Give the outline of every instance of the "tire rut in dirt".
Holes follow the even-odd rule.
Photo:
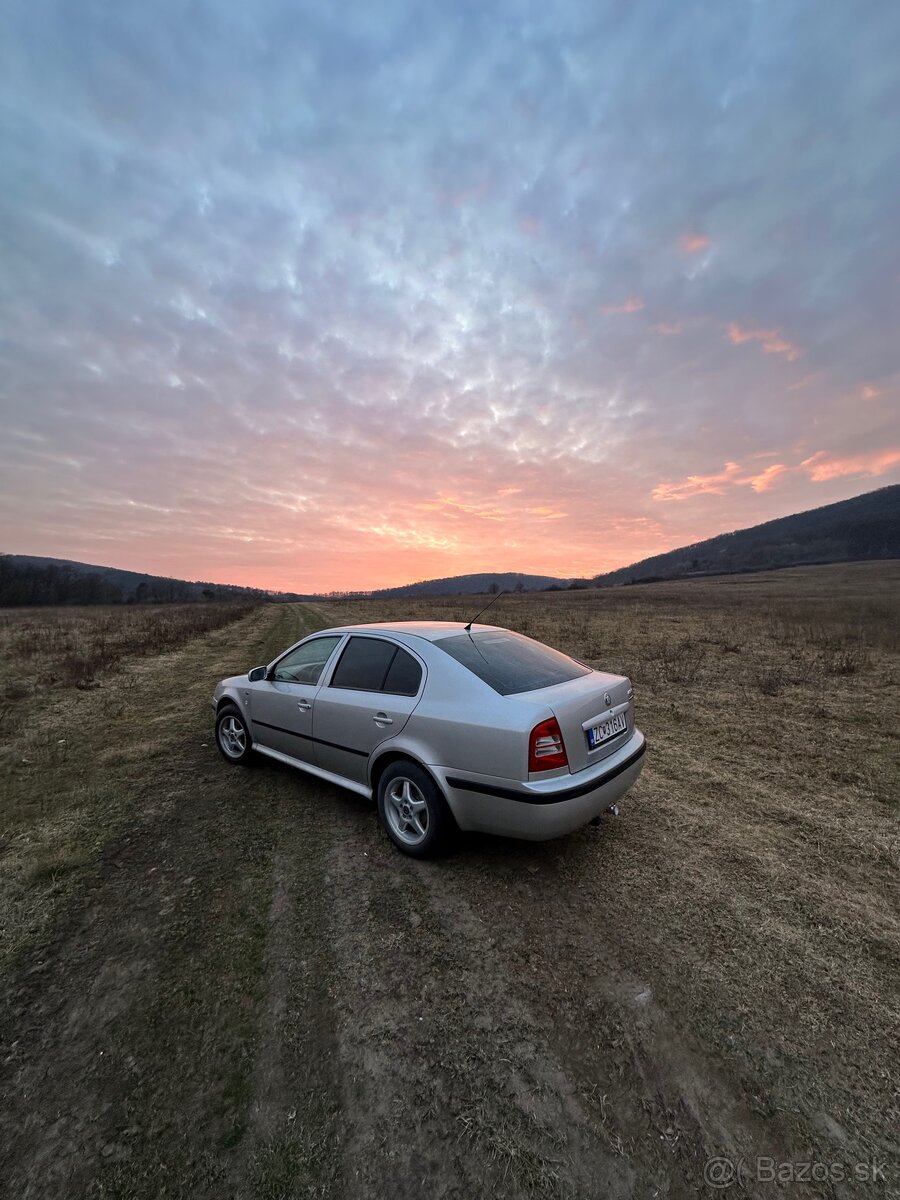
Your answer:
[[[704,1162],[722,1154],[736,1162],[762,1152],[791,1160],[791,1132],[775,1114],[762,1123],[735,1080],[696,1038],[682,1012],[666,1010],[662,977],[636,975],[627,950],[631,929],[623,911],[617,916],[616,882],[609,870],[613,856],[604,845],[606,824],[555,844],[529,844],[474,838],[468,853],[446,863],[441,871],[422,873],[436,908],[458,929],[458,936],[473,945],[480,939],[498,977],[515,981],[516,989],[592,1123],[623,1153],[635,1172],[635,1195],[693,1196],[702,1188]],[[646,920],[641,918],[640,937],[647,940]]]
[[[476,921],[462,928],[459,907],[450,913],[432,882],[435,867],[402,860],[384,839],[352,833],[338,841],[329,859],[332,913],[331,935],[339,990],[335,997],[335,1017],[343,1075],[344,1113],[347,1125],[344,1159],[347,1182],[356,1197],[420,1197],[423,1185],[440,1196],[621,1197],[633,1195],[634,1171],[601,1124],[595,1122],[512,979],[498,968],[489,931]]]
[[[101,874],[83,912],[73,914],[46,956],[39,987],[21,989],[10,1017],[16,1031],[4,1071],[5,1115],[17,1135],[6,1140],[5,1184],[20,1198],[67,1196],[91,1189],[98,1194],[154,1195],[153,1179],[177,1179],[184,1190],[204,1196],[224,1179],[228,1151],[243,1135],[246,1062],[253,1042],[253,1000],[260,973],[264,933],[256,914],[265,912],[269,876],[266,866],[271,844],[265,820],[243,811],[241,821],[223,820],[222,795],[203,802],[185,788],[167,793],[176,810],[148,818],[108,848]]]
[[[303,796],[281,828],[273,869],[273,885],[265,952],[265,970],[258,1007],[255,1054],[247,1132],[232,1170],[234,1196],[257,1200],[263,1197],[342,1197],[340,1146],[343,1128],[330,988],[332,975],[328,943],[322,934],[327,924],[323,858],[312,819],[304,810],[314,797]]]
[[[219,1195],[229,1175],[230,1158],[245,1134],[256,1029],[256,998],[263,970],[272,859],[279,840],[273,810],[296,795],[294,776],[263,772],[255,789],[244,789],[245,775],[221,766],[212,748],[199,749],[212,717],[208,706],[186,714],[166,758],[149,761],[129,797],[134,815],[107,846],[80,893],[70,895],[48,939],[18,956],[3,986],[0,1133],[3,1192],[20,1200],[78,1195],[156,1196],[167,1179],[179,1194]],[[285,610],[269,610],[247,641],[252,654],[292,633],[298,616]],[[146,679],[147,691],[165,688],[171,660]],[[225,644],[218,633],[192,651],[200,659],[206,646]]]

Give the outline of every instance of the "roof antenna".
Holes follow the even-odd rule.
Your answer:
[[[506,590],[500,590],[497,594],[492,597],[488,604],[474,616],[464,628],[466,632],[470,632],[472,624],[485,612],[490,608],[492,604],[504,594],[508,594]]]

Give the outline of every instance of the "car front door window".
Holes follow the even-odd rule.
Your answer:
[[[296,647],[278,661],[269,676],[271,681],[317,685],[325,666],[341,637],[332,636],[313,639]]]

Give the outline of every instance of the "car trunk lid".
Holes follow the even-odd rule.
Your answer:
[[[576,773],[602,760],[623,745],[634,731],[632,688],[628,678],[598,671],[530,694],[535,699],[539,699],[549,707],[560,726],[571,772]],[[593,746],[589,743],[590,730],[598,727],[597,744]]]

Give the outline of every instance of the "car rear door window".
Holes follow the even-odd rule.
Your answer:
[[[369,691],[381,691],[388,670],[395,654],[396,646],[380,639],[364,637],[351,637],[341,656],[331,681],[331,686],[335,687]]]
[[[459,662],[502,696],[540,689],[571,680],[590,673],[590,669],[558,651],[520,635],[505,631],[486,631],[460,634],[437,640],[434,644]]]
[[[338,663],[331,681],[331,687],[404,695],[415,695],[421,681],[421,668],[414,658],[393,644],[381,639],[366,637],[352,637],[345,648]]]

